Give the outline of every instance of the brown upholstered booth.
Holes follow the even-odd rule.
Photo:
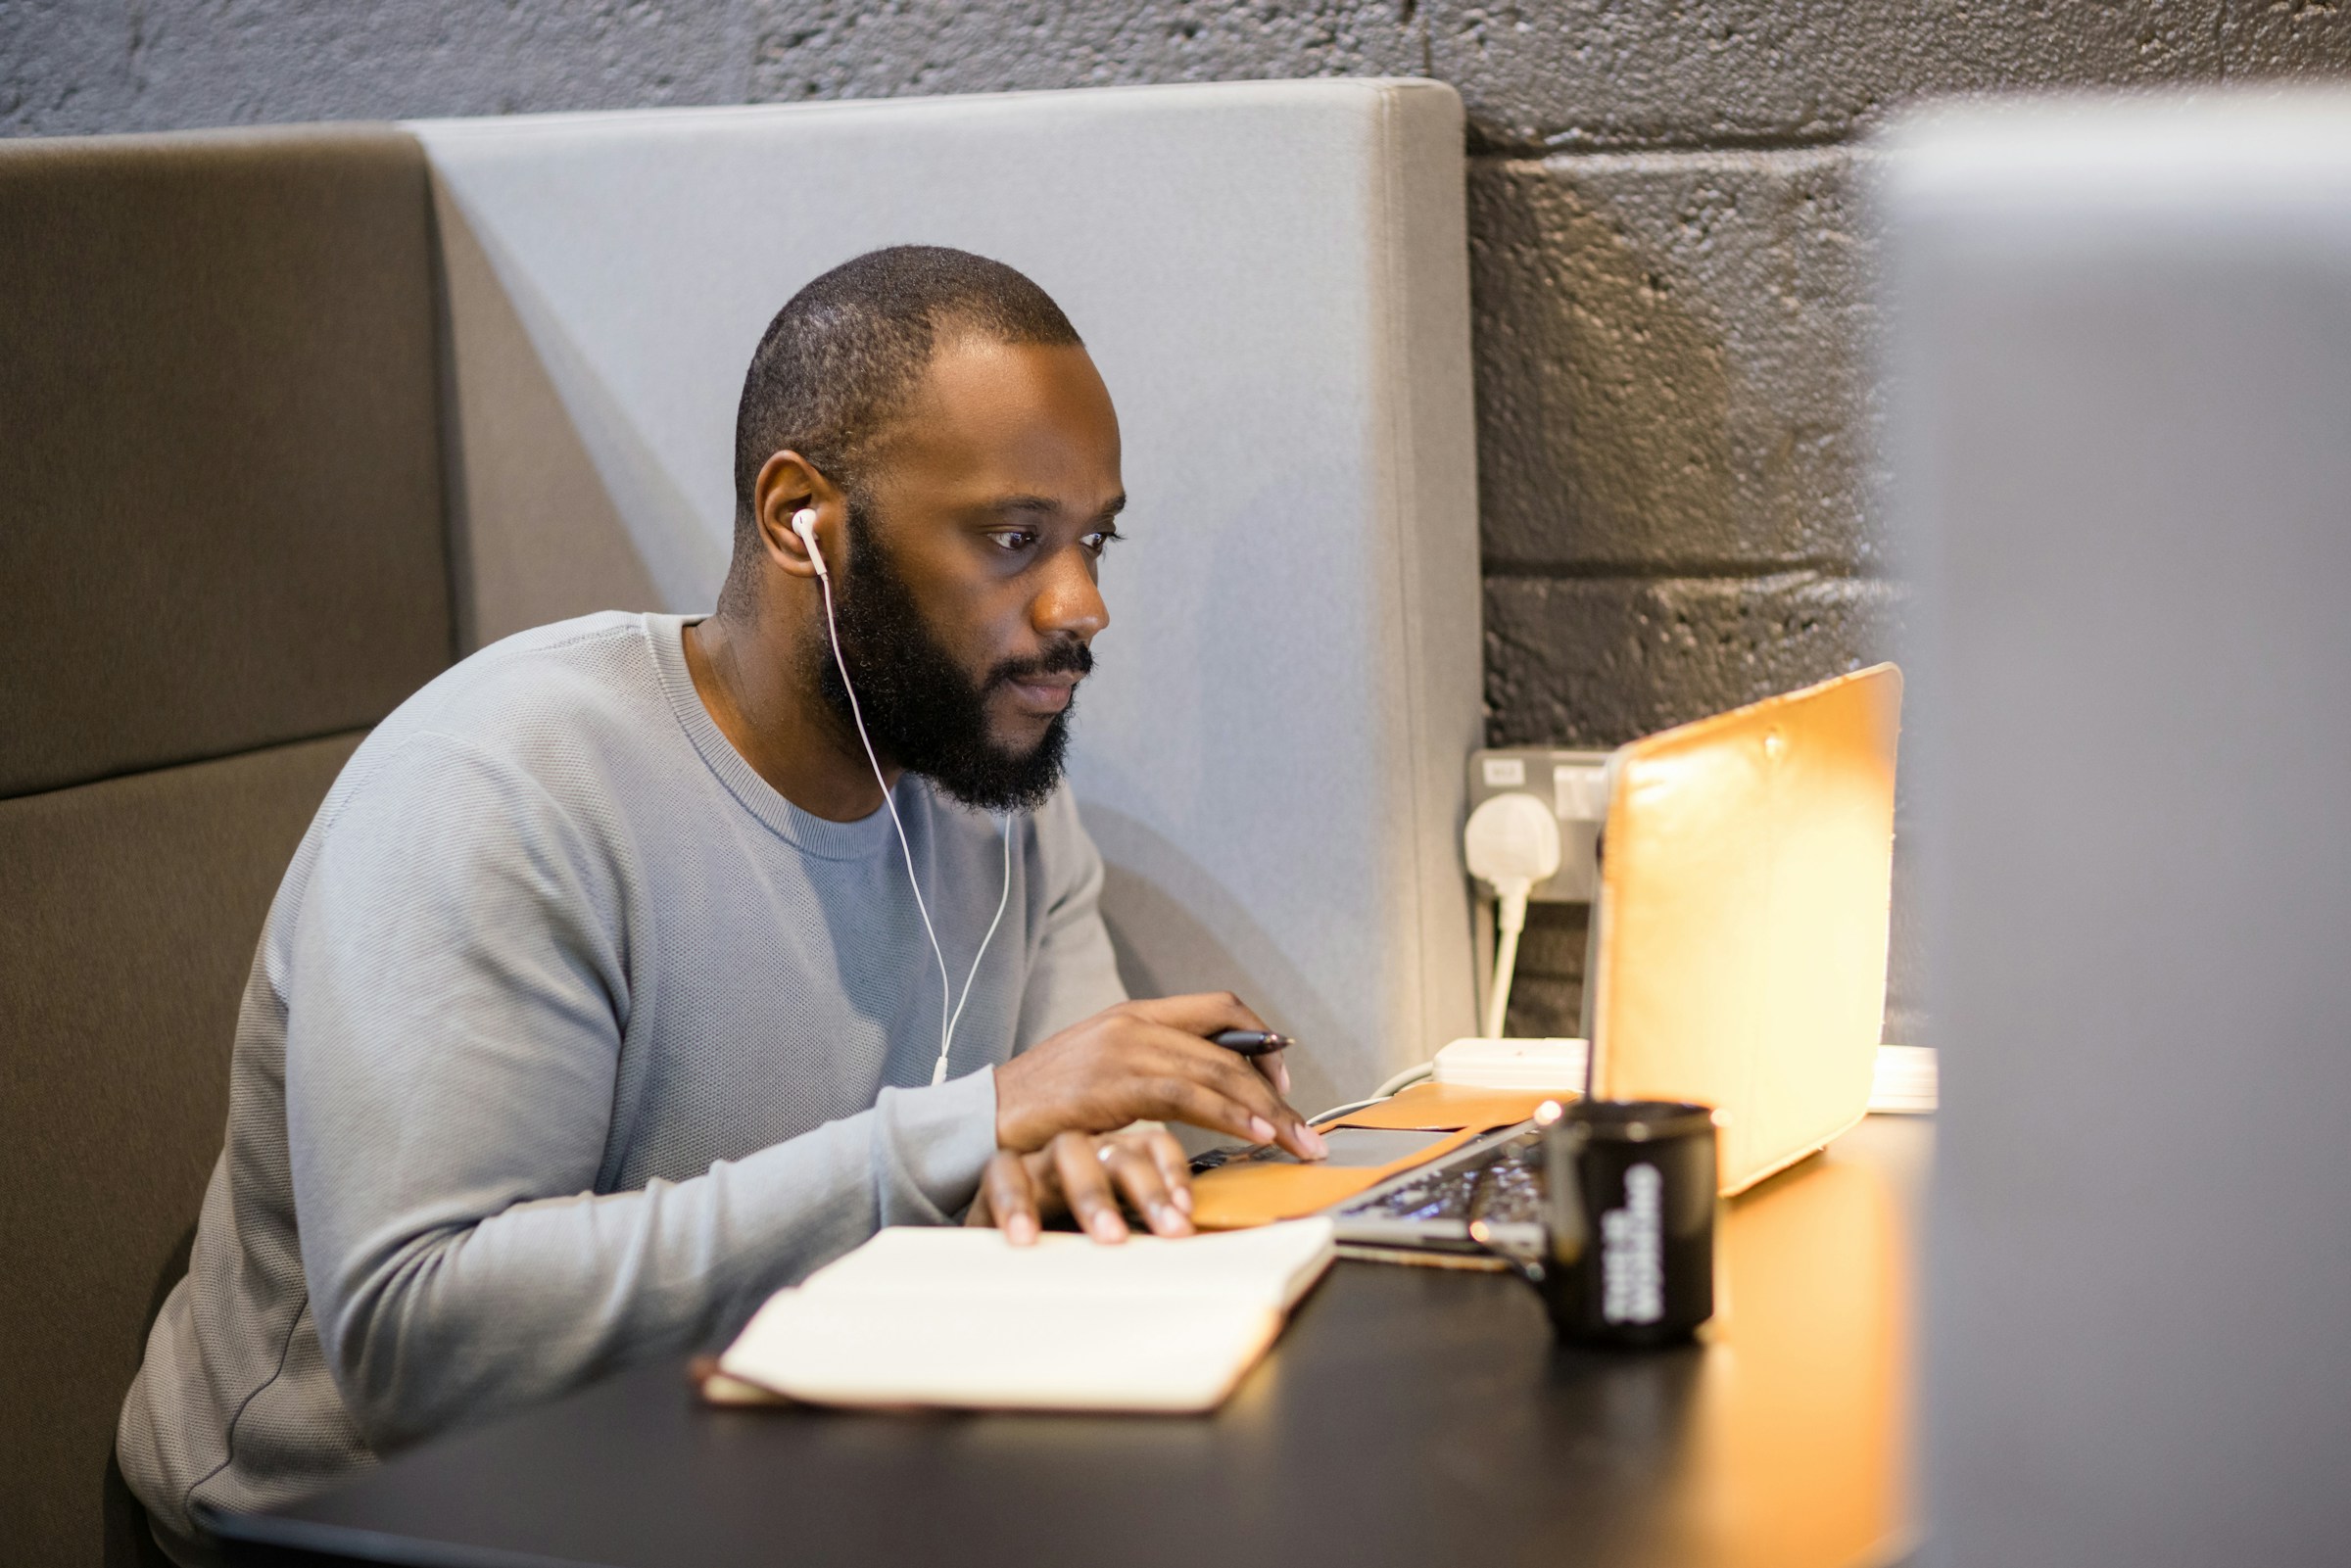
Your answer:
[[[453,640],[432,217],[425,162],[414,140],[391,127],[318,128],[0,144],[0,1149],[11,1178],[0,1212],[0,1560],[46,1564],[139,1561],[152,1546],[110,1463],[116,1416],[161,1297],[180,1275],[206,1177],[220,1148],[234,1010],[270,896],[316,804],[364,730],[452,659]]]

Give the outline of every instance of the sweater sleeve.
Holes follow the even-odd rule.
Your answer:
[[[610,1131],[621,1038],[630,1004],[622,873],[533,781],[454,738],[421,734],[405,741],[352,796],[328,831],[282,962],[288,1151],[304,1270],[327,1365],[364,1437],[377,1450],[564,1390],[624,1361],[700,1347],[734,1331],[765,1297],[892,1223],[936,1223],[963,1207],[993,1145],[994,1078],[985,1070],[934,1088],[883,1091],[877,1106],[689,1179],[619,1194],[593,1191]]]
[[[1033,939],[1021,1006],[1015,1051],[1024,1050],[1064,1027],[1128,999],[1099,904],[1106,874],[1100,853],[1086,832],[1066,784],[1032,816],[1034,881],[1042,907],[1032,917]]]

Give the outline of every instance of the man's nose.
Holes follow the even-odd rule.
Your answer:
[[[1047,565],[1042,582],[1032,606],[1032,627],[1042,638],[1073,637],[1086,643],[1109,624],[1108,610],[1097,586],[1093,557],[1080,545],[1057,551]]]

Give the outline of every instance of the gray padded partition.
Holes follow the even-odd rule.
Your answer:
[[[447,663],[452,650],[439,425],[430,211],[423,161],[412,139],[387,126],[0,142],[0,578],[12,591],[0,631],[0,797],[370,724]]]
[[[1460,101],[1439,83],[1369,80],[1124,89],[875,103],[419,122],[441,201],[462,452],[463,546],[474,640],[597,607],[708,608],[729,555],[733,416],[744,366],[766,320],[809,277],[860,251],[896,241],[957,244],[1024,267],[1062,302],[1099,361],[1123,417],[1132,541],[1104,569],[1113,619],[1080,706],[1073,774],[1086,819],[1112,867],[1105,904],[1131,984],[1149,991],[1230,985],[1310,1043],[1297,1093],[1302,1104],[1355,1094],[1472,1025],[1466,898],[1457,848],[1464,751],[1480,739],[1480,640]]]
[[[1920,125],[1895,142],[1887,187],[1895,271],[1900,507],[1931,628],[1913,685],[1943,1091],[1930,1285],[1933,1562],[1991,1567],[2342,1563],[2351,1538],[2351,842],[2344,807],[2351,738],[2351,97],[1984,110]]]
[[[268,904],[303,831],[360,736],[349,735],[0,803],[0,1148],[6,1155],[10,1194],[0,1213],[0,1559],[26,1563],[91,1563],[100,1560],[101,1502],[118,1411],[140,1359],[144,1324],[186,1264],[185,1245],[221,1142],[227,1100],[227,1068],[239,998]]]

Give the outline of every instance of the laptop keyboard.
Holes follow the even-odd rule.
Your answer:
[[[1543,1189],[1541,1134],[1527,1133],[1507,1140],[1462,1162],[1405,1178],[1401,1183],[1339,1208],[1339,1217],[1410,1222],[1448,1222],[1464,1226],[1472,1218],[1482,1217],[1497,1223],[1531,1223],[1541,1219]]]

